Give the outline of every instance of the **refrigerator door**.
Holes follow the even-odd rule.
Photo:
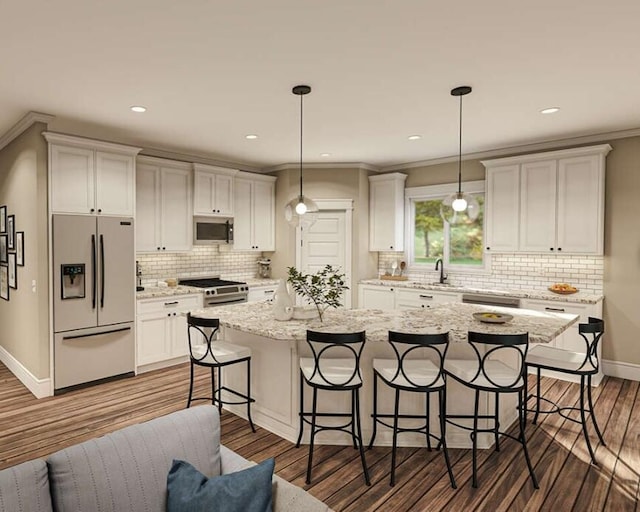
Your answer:
[[[101,379],[130,373],[134,371],[134,357],[135,348],[133,323],[128,323],[104,328],[95,328],[54,334],[54,386],[56,390]]]
[[[53,215],[53,278],[54,300],[54,331],[59,332],[97,326],[97,287],[96,274],[97,270],[96,231],[96,218],[89,216],[61,215]],[[85,273],[73,276],[73,293],[63,293],[63,286],[66,278],[68,286],[70,282],[69,268],[74,273],[76,268]],[[64,275],[66,267],[68,275]]]
[[[133,321],[135,314],[135,265],[134,224],[132,218],[98,217],[97,243],[98,257],[98,290],[97,294],[98,316],[98,326],[104,326]]]

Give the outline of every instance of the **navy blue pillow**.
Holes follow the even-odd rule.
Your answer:
[[[204,475],[186,461],[174,460],[167,478],[167,512],[189,512],[212,511],[235,512],[272,512],[272,479],[274,468],[274,458],[266,460],[258,465],[237,472],[210,478]]]

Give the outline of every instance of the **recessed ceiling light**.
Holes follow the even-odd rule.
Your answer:
[[[407,137],[409,138],[408,139],[413,141],[414,140],[420,140],[422,137],[419,135],[411,135]]]
[[[331,155],[331,153],[321,153],[320,156],[323,157],[330,157]]]
[[[551,108],[546,108],[540,111],[541,114],[552,114],[557,112],[561,109],[557,107],[549,107]]]
[[[130,108],[133,112],[142,113],[147,111],[146,107],[142,106],[138,106],[135,105],[130,107]]]
[[[246,139],[253,140],[258,138],[258,136],[254,134],[249,134],[245,136]]]

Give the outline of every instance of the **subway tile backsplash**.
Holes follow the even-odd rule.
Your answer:
[[[262,258],[262,254],[254,252],[233,251],[227,246],[218,245],[214,246],[202,246],[194,247],[190,252],[152,253],[137,253],[136,258],[141,267],[143,284],[149,284],[154,281],[168,278],[183,277],[193,277],[213,275],[220,275],[224,278],[241,280],[255,278],[258,270],[257,261]]]
[[[490,271],[483,273],[456,273],[444,268],[448,276],[447,282],[454,285],[478,288],[498,288],[522,290],[545,290],[552,284],[558,282],[567,282],[584,292],[599,295],[603,294],[604,257],[597,256],[564,255],[560,256],[511,253],[491,255]],[[430,265],[427,269],[410,268],[404,273],[412,280],[431,283],[438,280],[439,274]],[[378,272],[383,274],[390,269],[393,262],[407,261],[406,255],[396,252],[379,252]]]

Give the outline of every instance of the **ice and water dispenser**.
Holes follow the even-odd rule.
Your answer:
[[[61,295],[62,300],[78,298],[85,298],[85,264],[61,264]]]

